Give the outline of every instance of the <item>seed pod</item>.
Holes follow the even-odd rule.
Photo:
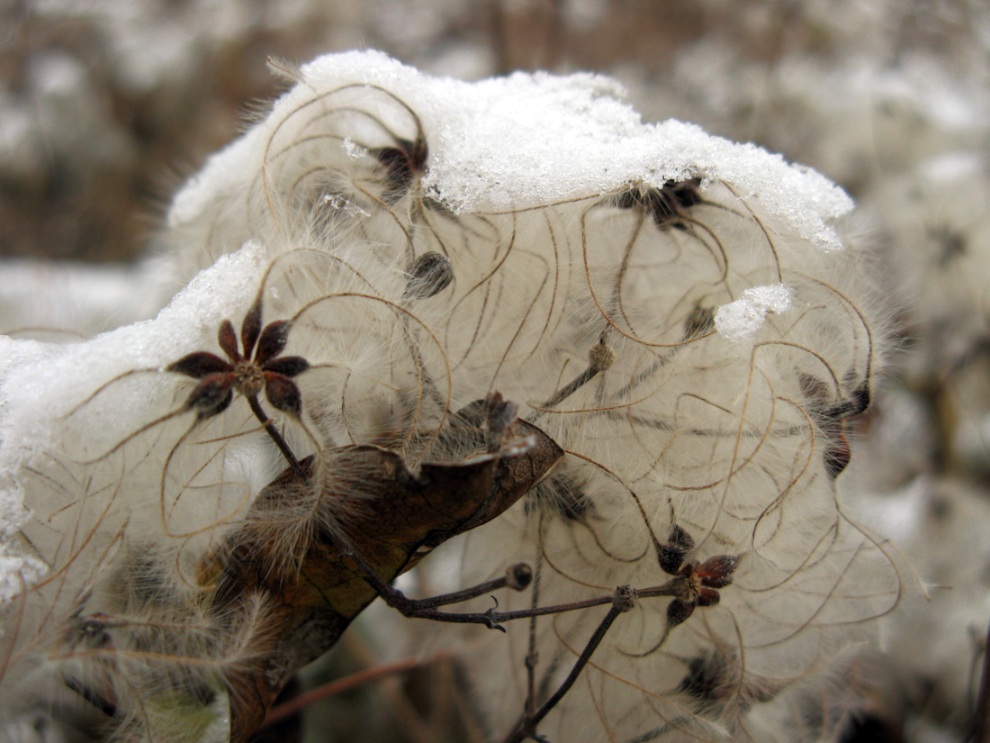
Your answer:
[[[441,292],[450,285],[453,279],[453,272],[450,261],[447,257],[439,253],[431,251],[423,254],[415,260],[409,274],[409,279],[404,296],[420,299],[430,298]]]

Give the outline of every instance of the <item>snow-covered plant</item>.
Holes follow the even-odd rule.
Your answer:
[[[179,292],[156,318],[62,346],[5,339],[0,387],[4,628],[0,664],[4,733],[16,741],[70,734],[151,740],[246,740],[293,671],[328,648],[378,591],[405,613],[499,625],[507,634],[472,627],[461,650],[494,739],[613,740],[815,738],[838,718],[802,716],[800,699],[875,619],[898,604],[901,579],[881,540],[846,517],[837,490],[851,453],[844,422],[870,405],[880,344],[870,260],[839,232],[851,200],[823,177],[750,145],[731,144],[678,121],[646,126],[621,100],[618,84],[597,76],[516,75],[472,84],[424,76],[377,53],[323,57],[291,74],[298,83],[245,135],[217,155],[175,196],[159,259]],[[457,587],[527,584],[520,561],[532,567],[532,588],[462,610],[410,604],[385,585],[448,539],[442,556],[460,574]]]

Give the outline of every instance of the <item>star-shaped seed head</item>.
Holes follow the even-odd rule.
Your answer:
[[[668,627],[672,628],[688,619],[697,607],[713,606],[719,603],[720,597],[718,590],[731,584],[734,573],[741,559],[741,555],[717,555],[702,562],[686,559],[689,552],[693,550],[695,545],[693,538],[682,528],[675,525],[672,529],[667,543],[659,547],[659,559],[661,568],[667,573],[675,576],[674,581],[675,598],[669,604],[667,612]]]
[[[210,418],[224,411],[231,404],[235,390],[256,405],[258,395],[264,390],[268,401],[276,408],[295,417],[301,413],[301,394],[293,378],[310,368],[308,361],[299,356],[279,357],[287,344],[291,321],[275,321],[262,328],[262,310],[260,296],[247,314],[242,324],[240,339],[242,351],[238,349],[238,339],[231,320],[224,320],[219,330],[218,342],[227,359],[205,351],[191,353],[168,366],[167,370],[201,380],[186,400],[186,409],[195,409],[199,420]]]
[[[696,561],[684,564],[676,580],[677,597],[672,600],[667,611],[668,626],[672,628],[689,618],[698,606],[705,607],[717,605],[720,600],[720,594],[718,590],[730,584],[735,570],[740,560],[740,556],[720,555],[700,563]]]

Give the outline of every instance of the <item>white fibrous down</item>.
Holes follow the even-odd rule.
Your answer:
[[[32,516],[7,546],[48,566],[48,577],[22,570],[23,588],[5,607],[19,628],[4,635],[3,717],[14,720],[54,704],[50,691],[68,678],[81,685],[111,662],[120,720],[158,730],[190,729],[185,741],[224,734],[166,699],[195,676],[216,707],[226,669],[250,656],[254,634],[247,624],[214,626],[202,608],[203,564],[287,463],[241,398],[204,421],[184,407],[195,382],[165,367],[195,350],[219,354],[216,329],[228,318],[236,330],[260,295],[266,322],[292,320],[285,355],[306,358],[298,420],[259,398],[299,459],[353,444],[374,444],[398,452],[411,467],[437,458],[439,434],[458,410],[497,391],[567,453],[551,474],[498,519],[458,538],[422,565],[443,572],[455,561],[461,588],[501,575],[514,562],[528,562],[538,577],[532,589],[499,597],[500,610],[547,606],[664,584],[696,561],[727,555],[734,569],[713,600],[684,595],[691,616],[671,622],[671,596],[645,597],[615,621],[576,684],[538,728],[550,740],[766,739],[787,719],[799,740],[808,722],[786,696],[804,689],[899,600],[900,580],[879,539],[844,517],[840,503],[842,420],[866,404],[876,369],[879,343],[869,267],[855,244],[843,244],[838,220],[852,207],[848,197],[825,178],[753,146],[732,144],[681,122],[643,125],[613,82],[597,76],[516,75],[472,84],[427,77],[378,53],[321,57],[298,72],[298,83],[245,135],[219,153],[178,193],[169,212],[164,259],[180,293],[154,319],[39,354],[3,371],[0,469]],[[507,634],[468,627],[462,654],[494,740],[508,733],[526,708],[528,643],[539,651],[531,683],[542,704],[564,678],[607,610],[599,607],[506,623]],[[170,628],[153,662],[135,651],[152,616]],[[122,617],[95,639],[79,617]],[[660,559],[676,534],[686,534],[680,562]],[[363,497],[357,486],[338,500],[341,520]],[[175,652],[175,664],[161,663],[162,647]]]

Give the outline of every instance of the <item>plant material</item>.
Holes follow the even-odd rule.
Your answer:
[[[751,146],[735,145],[677,121],[645,126],[605,78],[520,76],[472,84],[424,76],[377,53],[334,55],[285,73],[299,83],[174,197],[164,240],[179,293],[154,321],[60,347],[14,343],[2,386],[0,471],[32,515],[17,522],[9,548],[49,569],[45,578],[19,569],[4,609],[2,705],[15,724],[59,712],[85,735],[134,730],[152,739],[213,742],[248,737],[295,668],[322,653],[377,595],[406,616],[505,630],[471,635],[461,657],[494,741],[543,736],[554,740],[759,739],[762,731],[815,729],[788,706],[788,691],[814,679],[852,642],[869,639],[871,622],[899,605],[902,578],[884,540],[849,517],[840,498],[851,449],[842,426],[870,403],[881,352],[876,293],[862,252],[840,228],[852,201],[828,180]],[[391,581],[411,568],[446,584],[440,597],[408,599]],[[402,622],[385,641],[414,644],[425,622]],[[498,604],[481,606],[482,595],[508,585]],[[450,547],[425,562],[421,557],[443,542]],[[698,689],[718,675],[707,699]]]
[[[247,741],[294,672],[332,647],[349,623],[378,595],[368,576],[388,582],[417,563],[423,554],[454,536],[496,518],[538,482],[558,461],[563,453],[541,430],[514,417],[515,407],[495,395],[486,400],[487,417],[483,428],[460,428],[456,435],[475,439],[476,444],[493,441],[493,450],[456,464],[422,463],[414,473],[395,452],[371,446],[350,446],[328,451],[321,463],[310,457],[300,463],[301,473],[292,467],[258,494],[244,527],[230,534],[226,549],[214,556],[205,571],[213,584],[209,611],[219,622],[232,623],[260,598],[267,607],[270,623],[280,631],[254,647],[250,662],[225,676],[224,682],[231,690],[231,740]],[[284,557],[268,553],[280,540],[268,530],[269,514],[292,510],[316,497],[320,502],[315,508],[331,510],[352,488],[361,490],[363,503],[341,531],[328,529],[319,515],[306,548],[290,566],[284,566]],[[354,471],[362,474],[359,482],[345,482]],[[517,591],[525,587],[525,579],[512,582]],[[481,590],[493,590],[499,586],[487,585]]]
[[[262,328],[262,306],[260,295],[243,320],[241,332],[242,352],[238,351],[237,340],[232,323],[226,319],[220,326],[218,341],[228,360],[224,360],[210,352],[194,352],[166,367],[167,371],[176,372],[200,380],[187,399],[185,408],[195,410],[200,421],[222,413],[231,404],[235,390],[246,398],[253,412],[298,475],[303,473],[301,466],[258,402],[258,396],[263,389],[267,398],[274,407],[296,418],[300,415],[302,405],[300,391],[292,379],[308,369],[309,362],[298,356],[280,357],[288,340],[291,323],[278,320]]]

